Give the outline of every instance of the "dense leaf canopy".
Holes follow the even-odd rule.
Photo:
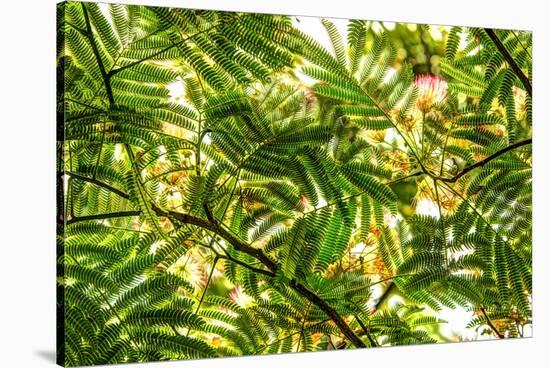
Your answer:
[[[518,31],[397,24],[352,20],[344,26],[328,19],[318,19],[327,41],[305,31],[296,17],[119,5],[70,2],[58,6],[58,210],[58,260],[59,362],[67,366],[259,354],[456,341],[481,337],[504,338],[525,336],[531,323],[532,164],[531,147],[531,33]],[[472,319],[452,335],[444,332],[443,310],[470,313]]]

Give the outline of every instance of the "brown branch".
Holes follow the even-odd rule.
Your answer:
[[[424,169],[415,172],[401,179],[417,176],[425,174],[436,180],[448,183],[452,183],[457,181],[466,174],[471,171],[475,169],[483,166],[502,155],[503,154],[520,147],[527,145],[532,144],[532,138],[531,138],[515,143],[500,150],[496,152],[484,159],[472,165],[467,167],[460,172],[456,175],[452,177],[445,177],[439,176],[424,168]]]
[[[259,249],[254,248],[239,239],[219,225],[198,217],[174,211],[165,211],[153,204],[152,208],[157,215],[175,219],[179,222],[194,225],[212,231],[230,243],[236,249],[252,256],[257,259],[269,269],[274,272],[277,268],[275,262],[268,257]],[[128,194],[99,180],[80,175],[73,172],[66,172],[66,174],[74,178],[92,183],[113,192],[126,199],[131,198]],[[79,221],[107,218],[108,214],[98,215],[79,217]],[[142,211],[135,211],[136,215]]]
[[[274,261],[272,260],[259,249],[253,247],[242,241],[219,225],[211,223],[210,221],[195,216],[173,211],[165,211],[153,205],[153,210],[159,215],[174,219],[182,223],[194,225],[213,232],[218,235],[229,243],[236,249],[257,259],[269,269],[270,271],[275,272],[277,267]]]
[[[452,178],[448,178],[436,176],[428,172],[426,173],[434,179],[439,180],[445,182],[455,182],[463,176],[469,172],[479,167],[483,166],[489,162],[497,158],[503,154],[515,149],[532,143],[532,139],[531,138],[515,143],[500,150],[489,156],[483,160],[476,163],[464,169]]]
[[[166,217],[182,223],[196,226],[211,231],[224,239],[236,249],[253,257],[266,266],[268,270],[262,273],[272,272],[269,276],[276,273],[278,268],[276,263],[259,249],[253,247],[239,239],[234,235],[217,223],[213,223],[205,219],[187,214],[173,211],[166,211],[152,204],[152,208],[157,215]],[[290,280],[290,287],[321,309],[338,327],[344,335],[357,347],[366,347],[365,343],[356,335],[334,308],[305,286],[299,283],[295,280]],[[124,198],[129,198],[129,195],[100,181],[73,173],[66,173],[81,180],[90,182],[109,190],[113,190]],[[123,214],[127,216],[134,215],[139,215],[142,211],[129,211],[125,212],[79,217],[78,221],[101,219],[106,218],[119,217]]]
[[[135,216],[139,216],[141,213],[140,209],[135,211],[124,211],[111,213],[107,213],[85,216],[69,218],[66,222],[67,225],[79,222],[85,221],[96,220],[100,220],[112,218],[128,217]]]
[[[480,309],[484,316],[489,326],[495,333],[498,337],[499,339],[503,339],[504,337],[504,335],[500,333],[496,327],[492,322],[488,316],[484,307],[481,307]]]
[[[275,262],[265,255],[261,249],[254,248],[239,239],[218,224],[214,224],[204,219],[177,212],[169,211],[163,216],[172,217],[181,222],[194,225],[212,231],[230,243],[236,249],[244,253],[248,254],[257,259],[269,269],[272,273],[276,273],[278,267]],[[290,280],[290,287],[321,309],[329,317],[330,317],[346,337],[357,347],[367,347],[364,343],[351,329],[334,308],[305,286],[299,283],[295,280]],[[161,209],[159,214],[163,215]],[[152,208],[157,211],[157,207]]]
[[[303,296],[322,310],[326,315],[332,319],[332,320],[346,337],[349,340],[353,343],[355,347],[362,348],[366,347],[365,343],[355,334],[333,307],[323,300],[320,297],[304,286],[298,283],[294,280],[290,280],[290,285],[292,288]]]
[[[518,65],[514,60],[508,51],[493,30],[485,27],[485,31],[491,39],[508,64],[512,69],[516,75],[520,80],[525,88],[530,97],[532,95],[532,86],[529,80]]]
[[[85,181],[96,185],[106,189],[122,197],[122,198],[129,199],[129,195],[126,193],[114,187],[96,179],[91,178],[78,174],[74,172],[68,172],[70,171],[63,173],[73,178]]]

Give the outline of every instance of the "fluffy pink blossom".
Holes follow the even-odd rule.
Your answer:
[[[436,76],[429,74],[417,76],[415,82],[419,92],[416,107],[425,112],[435,104],[443,102],[447,94],[447,82]]]
[[[242,307],[246,307],[251,303],[253,299],[245,293],[241,286],[237,285],[229,294],[229,299],[237,304]]]

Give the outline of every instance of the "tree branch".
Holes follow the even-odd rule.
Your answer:
[[[215,233],[230,243],[236,249],[244,253],[248,254],[257,259],[269,269],[272,273],[276,273],[278,268],[275,262],[271,260],[268,256],[263,253],[261,249],[254,248],[239,239],[219,225],[203,219],[190,215],[172,211],[168,211],[164,216],[171,217],[183,223],[192,224],[211,231]],[[367,347],[364,343],[351,329],[334,308],[305,286],[299,283],[295,280],[290,280],[290,287],[321,309],[329,317],[330,317],[346,337],[357,347]],[[152,207],[155,211],[160,210],[162,215],[162,211],[156,207]]]
[[[159,215],[174,219],[182,223],[194,225],[213,232],[215,233],[228,242],[236,249],[257,259],[269,269],[270,271],[275,272],[277,268],[276,263],[263,253],[260,249],[254,248],[242,241],[219,225],[198,217],[174,211],[164,211],[153,204],[153,210]]]
[[[126,193],[114,187],[96,179],[91,178],[72,172],[67,171],[67,172],[62,173],[60,174],[65,174],[77,179],[92,183],[96,185],[106,189],[126,199],[129,199],[129,195]]]
[[[522,146],[528,145],[532,143],[532,139],[531,138],[515,143],[500,150],[489,156],[483,160],[476,163],[464,169],[452,178],[448,178],[436,176],[428,172],[427,172],[433,179],[438,180],[445,182],[455,182],[463,176],[469,172],[479,167],[483,166],[489,162],[497,158],[503,154],[510,151]]]
[[[88,216],[74,217],[66,221],[67,225],[79,222],[85,221],[96,220],[100,220],[112,218],[128,217],[133,216],[139,216],[141,213],[141,211],[138,210],[134,211],[124,211],[111,213],[107,213],[92,215]]]
[[[532,96],[532,86],[529,80],[518,65],[514,60],[508,51],[498,37],[494,31],[494,30],[485,27],[485,31],[491,39],[508,64],[522,83],[530,97]]]
[[[365,343],[356,335],[337,312],[336,310],[314,293],[304,286],[296,282],[296,280],[291,280],[290,285],[293,289],[303,296],[322,310],[338,327],[346,337],[349,340],[353,343],[355,347],[362,348],[366,347]]]
[[[527,145],[532,144],[532,138],[530,138],[525,140],[515,143],[500,150],[496,152],[484,159],[472,165],[467,167],[460,172],[456,175],[450,178],[446,177],[439,176],[426,169],[420,170],[408,175],[402,179],[411,177],[418,176],[425,174],[436,180],[448,183],[452,183],[457,181],[463,176],[469,172],[477,168],[485,165],[491,161],[508,152],[517,148]]]
[[[270,272],[269,276],[276,273],[278,268],[276,263],[259,249],[253,247],[239,239],[217,223],[213,223],[205,219],[187,214],[173,211],[166,211],[152,204],[152,208],[157,215],[166,217],[182,223],[194,225],[213,232],[228,242],[237,250],[250,255],[258,260],[267,267],[268,271],[262,272],[266,274]],[[290,280],[290,287],[321,309],[338,327],[346,337],[357,347],[366,347],[365,343],[356,335],[334,308],[305,286],[299,283],[295,280]],[[90,216],[79,217],[77,221],[91,220],[135,215],[139,215],[142,211],[129,211],[110,214],[102,214]],[[66,173],[81,180],[90,182],[109,190],[113,190],[124,198],[129,198],[129,195],[100,181],[73,173]]]

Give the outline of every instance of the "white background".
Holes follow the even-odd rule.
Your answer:
[[[54,367],[55,341],[55,175],[55,0],[12,0],[3,3],[0,14],[0,237],[0,367]],[[129,3],[258,12],[441,24],[464,25],[527,29],[534,31],[534,191],[534,338],[519,340],[386,348],[370,350],[352,350],[333,353],[313,353],[165,363],[149,363],[147,367],[225,367],[337,366],[377,367],[382,364],[392,367],[403,365],[411,367],[498,367],[547,366],[550,343],[549,269],[550,258],[547,243],[549,221],[544,213],[550,209],[548,190],[550,186],[550,140],[549,133],[550,47],[548,10],[543,0],[486,1],[478,0],[436,1],[386,0],[340,0],[334,1],[308,0],[280,0],[272,1],[250,0],[188,0],[125,0]]]

